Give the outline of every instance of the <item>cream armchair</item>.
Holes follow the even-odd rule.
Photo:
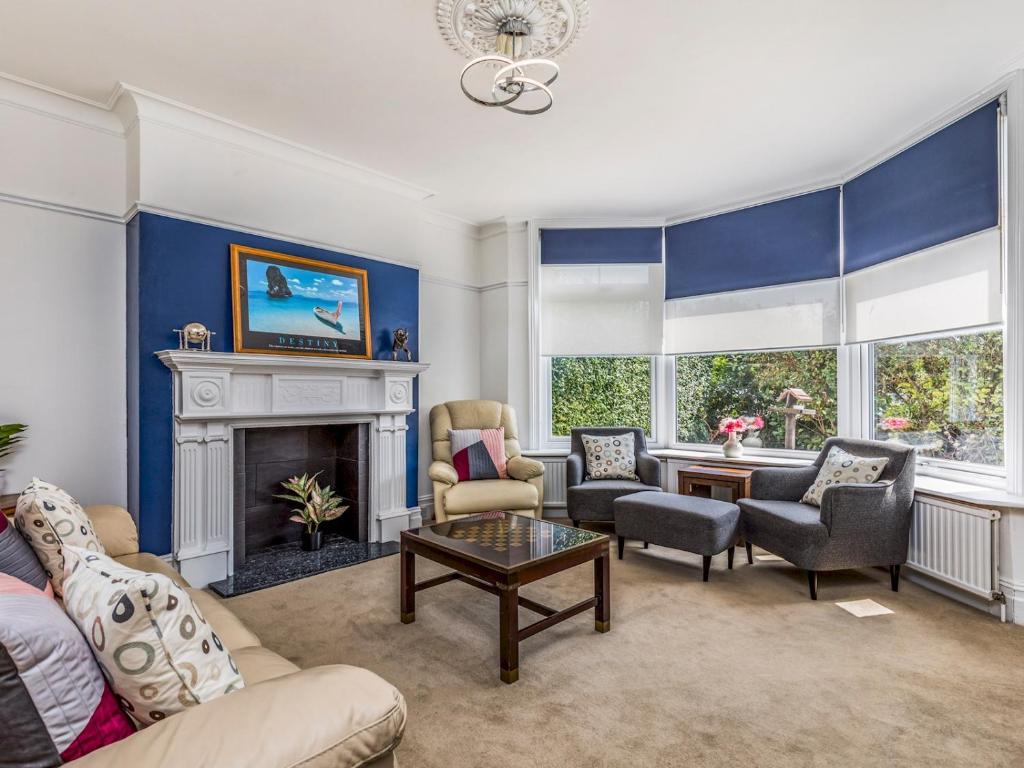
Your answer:
[[[540,519],[543,502],[543,463],[521,456],[515,412],[509,405],[489,400],[449,401],[435,406],[429,411],[433,462],[428,471],[434,490],[434,516],[438,522],[487,511],[502,510]],[[504,427],[505,449],[509,479],[491,479],[459,482],[452,460],[449,430],[466,429],[485,429]]]

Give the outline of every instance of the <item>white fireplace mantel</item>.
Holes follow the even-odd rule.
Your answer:
[[[221,353],[168,349],[155,354],[172,371],[174,427],[173,533],[174,557],[183,575],[197,587],[223,578],[233,572],[233,432],[235,428],[322,423],[368,423],[370,427],[370,496],[368,508],[370,541],[396,540],[401,530],[419,525],[419,509],[406,507],[406,445],[407,417],[413,410],[413,380],[430,366],[423,363],[341,359],[325,357]]]

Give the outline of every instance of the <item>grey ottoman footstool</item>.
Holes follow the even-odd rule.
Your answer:
[[[701,555],[703,559],[703,581],[708,581],[712,556],[728,549],[728,568],[732,568],[740,514],[739,506],[731,503],[699,497],[662,492],[641,492],[618,498],[614,502],[615,529],[618,539],[618,558],[622,558],[626,539],[636,539]]]

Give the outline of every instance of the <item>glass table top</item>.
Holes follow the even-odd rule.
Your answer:
[[[513,568],[607,538],[604,534],[503,512],[495,511],[409,530],[403,533],[451,551],[504,568]]]

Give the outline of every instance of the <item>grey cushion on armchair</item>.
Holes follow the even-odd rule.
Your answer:
[[[613,503],[616,498],[641,491],[661,491],[660,461],[647,452],[645,436],[642,429],[623,427],[584,427],[573,429],[571,433],[571,447],[566,466],[567,500],[567,512],[572,521],[614,521]],[[583,434],[601,436],[627,434],[633,435],[638,480],[592,480],[586,478],[586,458],[582,440]]]
[[[751,477],[751,498],[738,501],[742,511],[741,530],[747,540],[808,571],[820,571],[873,566],[894,566],[907,560],[914,488],[915,463],[913,447],[895,443],[837,438],[829,438],[811,467],[756,469]],[[864,484],[836,484],[825,490],[820,509],[799,501],[816,477],[819,469],[833,445],[857,456],[888,458],[888,463],[877,482]]]

